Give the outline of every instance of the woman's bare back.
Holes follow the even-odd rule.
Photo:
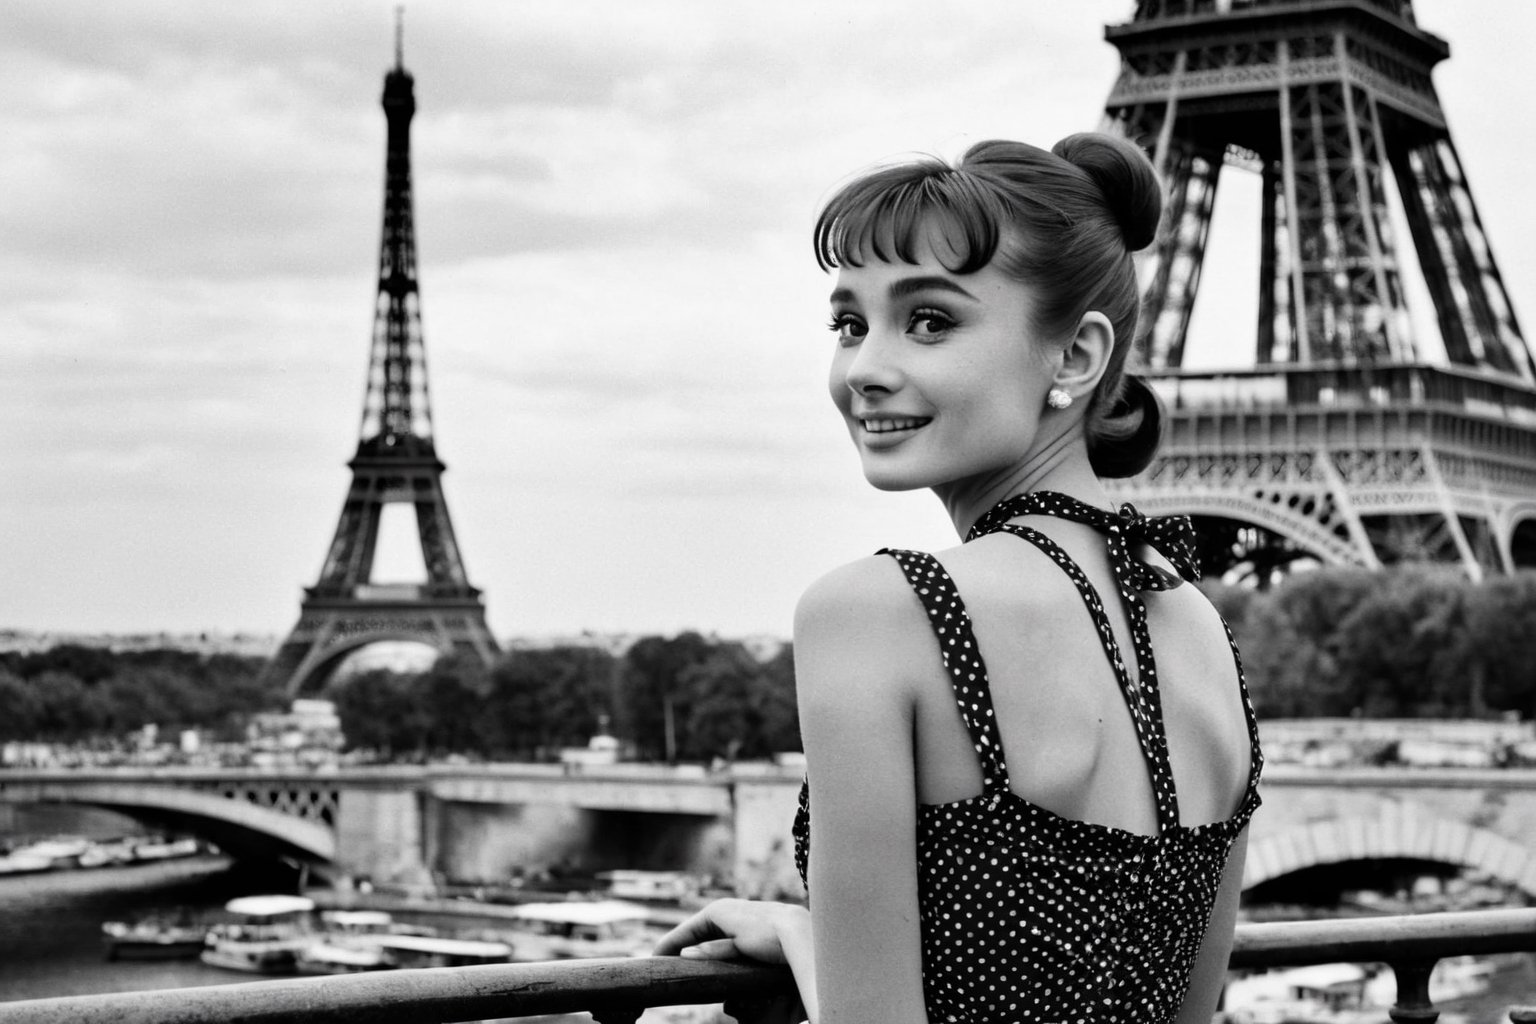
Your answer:
[[[1042,550],[1017,537],[993,534],[937,554],[964,598],[990,679],[993,702],[1015,793],[1065,817],[1152,835],[1158,829],[1148,767],[1113,669],[1078,589]],[[1144,594],[1181,824],[1194,825],[1226,819],[1239,807],[1248,781],[1251,748],[1232,647],[1217,612],[1194,586]],[[944,803],[975,796],[982,788],[981,770],[958,712],[950,685],[929,638],[921,636],[929,651],[919,685],[916,732],[919,797],[923,803]],[[1117,592],[1102,533],[1084,525],[1034,515],[1020,521],[1055,541],[1076,562],[1100,596],[1131,680],[1139,678],[1129,620]],[[1168,567],[1156,553],[1143,548],[1137,556]]]

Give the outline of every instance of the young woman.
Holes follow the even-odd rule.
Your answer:
[[[1153,169],[1134,145],[1105,135],[1075,135],[1048,151],[1014,142],[980,142],[952,166],[930,159],[875,170],[838,191],[817,220],[814,243],[822,266],[833,271],[831,391],[872,485],[887,491],[929,487],[943,502],[963,543],[935,554],[889,550],[835,570],[809,588],[796,611],[794,650],[808,777],[795,835],[810,906],[719,900],[667,935],[657,952],[788,962],[814,1024],[989,1021],[1210,1022],[1224,977],[1261,761],[1253,718],[1228,630],[1196,588],[1189,520],[1152,520],[1112,501],[1100,478],[1131,476],[1149,463],[1160,435],[1158,402],[1147,383],[1124,372],[1137,321],[1138,291],[1131,253],[1152,241],[1162,205]]]

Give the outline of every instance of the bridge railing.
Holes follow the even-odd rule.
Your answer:
[[[381,972],[343,976],[268,981],[221,986],[0,1003],[0,1024],[198,1024],[236,1020],[250,1024],[351,1024],[418,1024],[588,1012],[600,1024],[633,1024],[648,1007],[723,1004],[726,1012],[744,1022],[787,1021],[796,996],[787,970],[766,965],[655,958],[567,961]],[[1429,999],[1428,982],[1435,963],[1444,957],[1536,951],[1536,909],[1508,909],[1355,919],[1240,924],[1230,963],[1234,969],[1261,969],[1336,962],[1385,963],[1394,971],[1398,985],[1397,1002],[1387,1013],[1397,1024],[1432,1024],[1440,1015]],[[1511,1024],[1536,1024],[1536,1007],[1514,1007],[1508,1012]]]

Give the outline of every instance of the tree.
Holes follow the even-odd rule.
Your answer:
[[[765,753],[803,751],[799,727],[797,696],[792,645],[786,644],[762,667],[761,684],[755,694]]]
[[[423,746],[427,753],[484,753],[486,739],[485,714],[488,685],[484,672],[478,664],[451,655],[438,658],[427,671],[417,676],[409,683],[411,702],[427,726]]]
[[[740,644],[720,644],[708,658],[686,669],[681,680],[688,694],[689,713],[679,740],[679,757],[696,760],[764,759],[779,751],[801,750],[795,697],[792,650],[787,646],[766,662],[759,662]]]
[[[1459,717],[1471,713],[1468,689],[1459,682],[1463,675],[1455,661],[1461,646],[1463,595],[1469,583],[1460,573],[1445,567],[1409,566],[1384,570],[1377,575],[1378,585],[1338,622],[1336,633],[1336,670],[1354,691],[1358,707],[1367,717]]]
[[[51,673],[70,676],[87,685],[93,684],[113,674],[117,667],[119,656],[107,648],[93,647],[77,644],[59,644],[44,651],[30,652],[20,656],[14,668],[16,674],[28,679]]]
[[[619,668],[619,729],[631,738],[644,757],[674,761],[680,754],[680,729],[691,713],[691,695],[682,680],[687,669],[707,659],[716,645],[691,630],[672,638],[649,636],[637,641],[624,655]]]
[[[607,652],[587,646],[558,646],[540,649],[515,650],[508,653],[492,669],[486,709],[491,750],[499,755],[533,759],[553,758],[561,747],[585,745],[614,710],[615,660]]]
[[[100,692],[71,674],[49,669],[29,681],[39,699],[38,738],[57,741],[74,741],[87,739],[102,733],[109,715]]]
[[[680,681],[688,698],[684,705],[687,711],[678,740],[678,757],[687,760],[733,759],[762,755],[761,715],[753,694],[763,686],[761,668],[743,648],[734,645],[718,647],[705,659],[691,665],[683,671]]]
[[[357,674],[333,686],[328,694],[334,702],[348,749],[375,750],[386,757],[413,756],[419,760],[425,758],[430,738],[431,726],[424,702],[419,699],[414,677],[381,669]]]
[[[1461,670],[1450,673],[1450,677],[1475,695],[1475,703],[1483,703],[1491,710],[1512,710],[1527,718],[1536,717],[1536,621],[1536,572],[1526,571],[1491,580],[1468,590],[1463,605],[1463,633],[1460,653]]]
[[[1263,598],[1253,598],[1239,642],[1255,708],[1262,717],[1349,716],[1359,705],[1357,691],[1339,671],[1340,642],[1337,625],[1379,585],[1377,575],[1360,569],[1323,569],[1293,576]]]
[[[40,694],[35,686],[4,668],[0,668],[0,708],[4,708],[4,714],[0,716],[0,741],[13,740],[32,740],[37,738],[41,731],[44,709]]]

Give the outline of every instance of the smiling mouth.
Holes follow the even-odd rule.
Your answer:
[[[859,422],[864,430],[872,434],[885,434],[918,429],[930,422],[932,418],[903,417],[905,418],[861,418]]]

